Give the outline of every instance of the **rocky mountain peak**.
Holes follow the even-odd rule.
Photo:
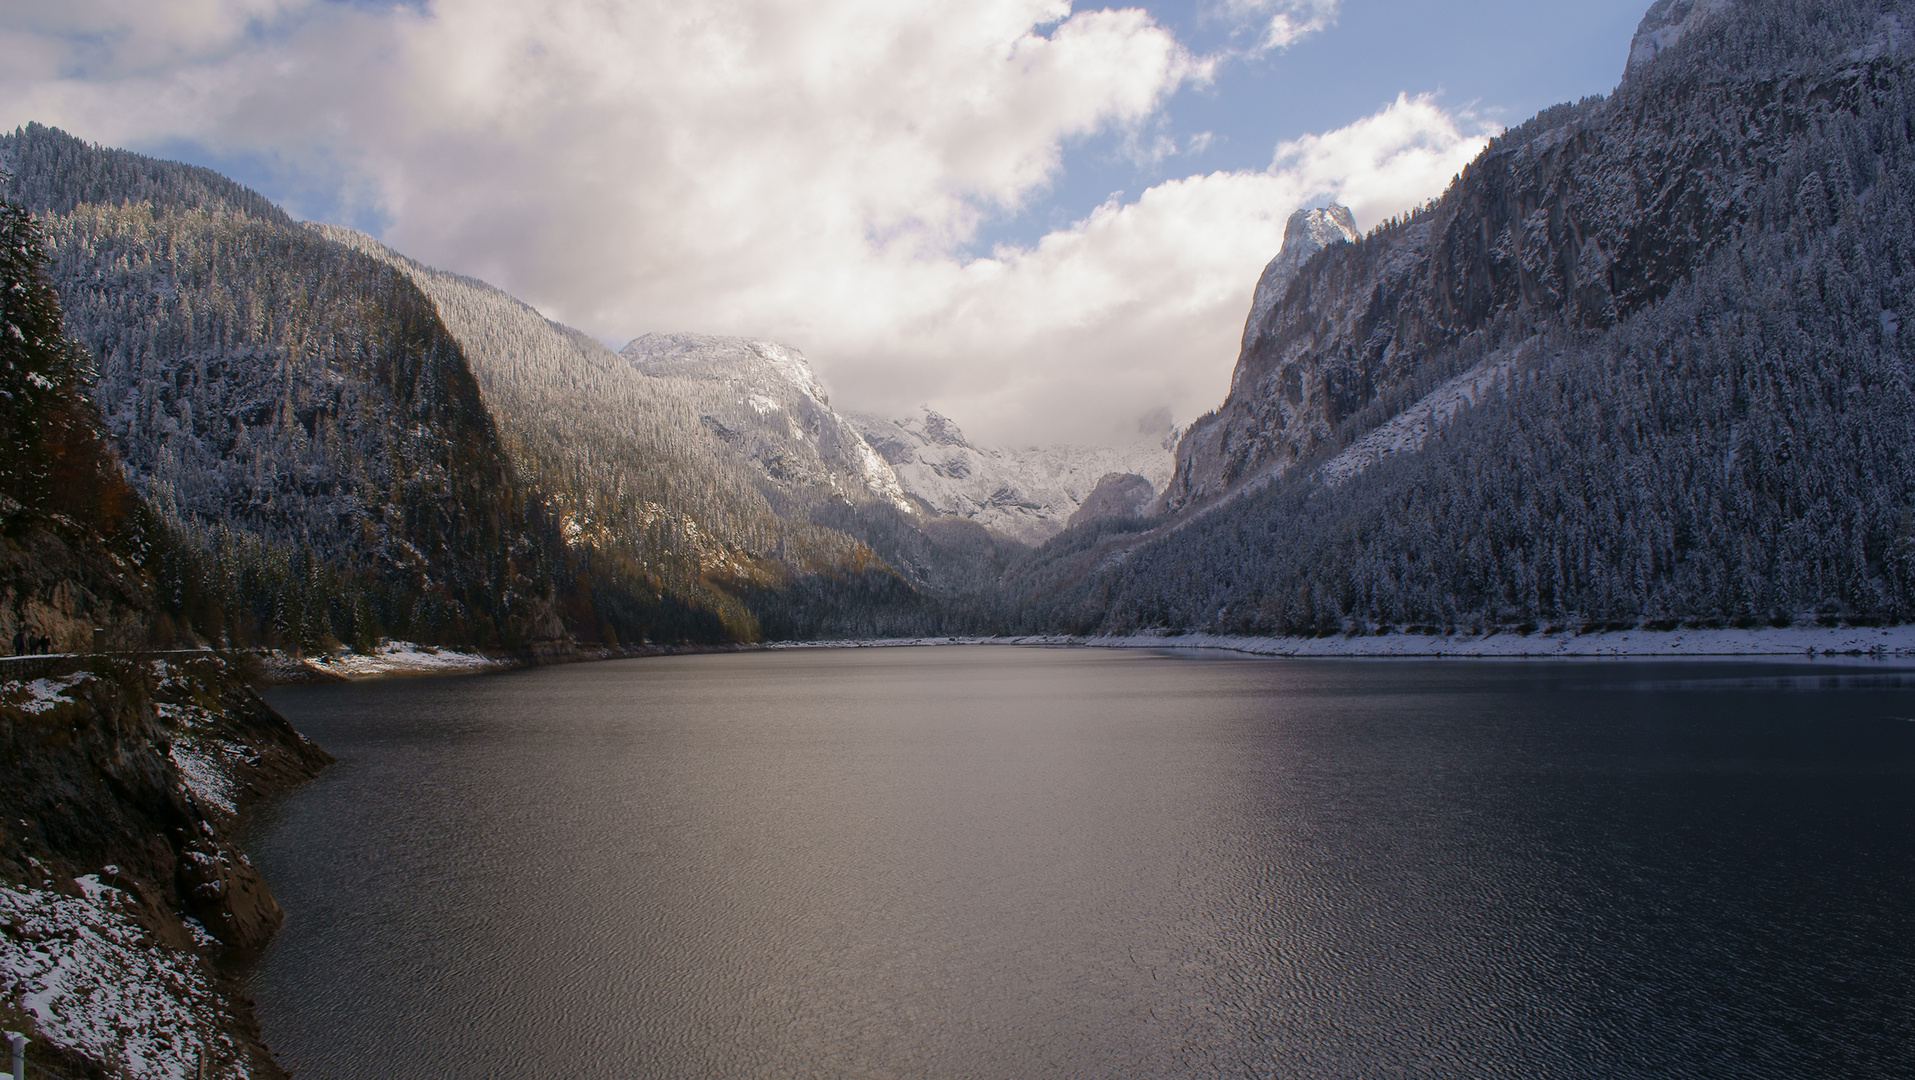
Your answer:
[[[1353,241],[1360,237],[1350,208],[1334,203],[1328,206],[1305,208],[1295,211],[1287,221],[1283,244],[1278,254],[1266,265],[1255,290],[1252,309],[1245,327],[1244,344],[1247,348],[1255,337],[1265,318],[1281,299],[1302,264],[1319,251],[1336,244]]]
[[[955,421],[926,407],[921,423],[922,433],[926,441],[933,444],[951,446],[971,446]]]
[[[1658,0],[1645,14],[1632,40],[1626,68],[1632,70],[1655,59],[1659,54],[1674,46],[1681,37],[1709,15],[1732,6],[1736,0]]]

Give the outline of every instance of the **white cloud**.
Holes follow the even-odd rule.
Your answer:
[[[372,10],[294,0],[197,0],[178,23],[157,24],[145,4],[99,2],[83,25],[13,23],[0,30],[24,41],[122,41],[95,64],[0,71],[0,122],[45,121],[114,145],[185,139],[279,163],[290,178],[328,177],[390,220],[384,239],[417,258],[494,281],[555,316],[610,339],[656,329],[748,334],[786,340],[808,352],[842,404],[891,410],[930,401],[987,439],[1105,438],[1165,405],[1184,421],[1221,399],[1257,271],[1279,246],[1284,217],[1306,199],[1334,194],[1370,222],[1434,195],[1481,143],[1427,98],[1404,98],[1348,128],[1280,146],[1269,170],[1186,177],[1108,205],[1033,246],[969,260],[959,254],[985,214],[1018,208],[1044,193],[1070,140],[1113,129],[1155,152],[1166,97],[1212,70],[1139,9],[1074,11],[1062,0],[703,0],[438,0],[424,7]],[[1242,10],[1300,27],[1335,18],[1334,3],[1263,3]]]
[[[1223,14],[1234,22],[1258,24],[1256,52],[1285,49],[1302,38],[1327,29],[1335,24],[1339,11],[1341,0],[1223,0]]]
[[[1269,170],[1213,173],[1174,180],[1148,189],[1132,204],[1109,203],[1070,228],[1052,233],[1031,249],[1009,249],[966,265],[925,263],[898,269],[914,289],[898,289],[915,317],[868,340],[839,336],[829,374],[896,409],[926,396],[967,425],[1005,438],[1040,439],[1046,434],[1092,440],[1119,436],[1157,408],[1167,406],[1180,423],[1216,406],[1226,391],[1257,275],[1280,246],[1284,224],[1292,209],[1331,198],[1352,206],[1364,228],[1419,204],[1442,189],[1485,144],[1484,133],[1464,130],[1427,97],[1402,98],[1348,127],[1281,146]]]
[[[7,53],[14,77],[83,76],[89,78],[115,78],[143,72],[165,71],[178,65],[222,56],[247,37],[262,33],[312,7],[316,0],[79,0],[9,5],[4,33],[15,41],[32,41],[33,49]]]

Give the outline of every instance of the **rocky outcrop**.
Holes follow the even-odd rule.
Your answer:
[[[1632,40],[1626,66],[1631,69],[1653,62],[1660,54],[1672,48],[1694,26],[1710,15],[1733,4],[1734,0],[1657,0],[1645,14]]]
[[[230,946],[255,949],[267,941],[283,917],[266,884],[228,837],[240,814],[252,801],[314,776],[331,758],[297,733],[246,684],[230,662],[207,654],[205,659],[97,660],[65,676],[5,684],[0,703],[0,804],[12,825],[0,836],[0,872],[23,881],[42,871],[69,878],[110,865],[129,891],[201,921],[211,935]]]
[[[142,647],[162,633],[156,633],[150,584],[139,572],[105,550],[72,543],[60,534],[73,531],[70,521],[0,514],[0,521],[14,526],[0,536],[0,656],[22,650],[60,653],[92,650],[97,638],[113,649]],[[45,646],[37,649],[16,649],[15,644]]]
[[[1359,235],[1352,212],[1342,205],[1332,204],[1326,207],[1298,209],[1287,219],[1284,237],[1279,253],[1266,265],[1255,289],[1252,308],[1243,333],[1243,348],[1248,349],[1262,330],[1269,313],[1284,296],[1302,264],[1324,248],[1358,239]]]

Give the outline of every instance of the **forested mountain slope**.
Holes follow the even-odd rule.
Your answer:
[[[44,247],[23,207],[0,200],[0,655],[91,648],[96,628],[121,647],[145,644],[156,613],[152,585],[136,566],[142,550],[139,507],[98,429],[98,416],[84,389],[92,374],[90,358],[66,337],[57,294],[43,272]]]
[[[652,373],[582,332],[546,319],[530,306],[483,282],[422,265],[351,229],[315,224],[306,228],[400,270],[430,298],[447,330],[460,343],[511,461],[557,523],[572,571],[563,597],[567,621],[589,631],[605,621],[604,636],[634,641],[650,632],[626,623],[628,609],[670,597],[716,615],[729,633],[750,638],[757,632],[742,594],[771,595],[806,575],[885,571],[864,543],[841,530],[812,523],[809,512],[821,498],[860,500],[884,497],[858,482],[832,484],[824,479],[816,433],[808,429],[772,456],[775,476],[741,444],[747,389],[731,393],[726,377],[700,363],[683,364],[684,371]],[[810,468],[777,469],[806,458]],[[733,417],[729,427],[713,414]]]
[[[1073,536],[1029,573],[1049,590],[1033,621],[1115,629],[1160,625],[1264,633],[1692,621],[1905,620],[1915,615],[1915,373],[1902,327],[1914,313],[1915,205],[1915,5],[1893,0],[1749,0],[1696,4],[1660,2],[1646,16],[1615,94],[1551,109],[1497,139],[1442,197],[1416,213],[1311,257],[1247,338],[1228,400],[1186,435],[1165,505],[1178,519],[1155,532]]]
[[[538,518],[509,467],[457,344],[441,326],[428,299],[394,269],[295,226],[265,200],[206,170],[88,146],[57,131],[33,126],[0,139],[9,195],[32,210],[49,241],[52,277],[73,334],[98,366],[92,393],[133,485],[176,527],[202,540],[208,568],[256,609],[231,619],[288,639],[374,636],[381,631],[433,639],[497,644],[557,634]]]

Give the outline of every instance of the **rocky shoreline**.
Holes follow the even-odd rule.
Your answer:
[[[0,683],[0,811],[0,987],[6,1024],[30,1035],[29,1062],[77,1080],[221,1077],[272,1080],[287,1076],[268,1051],[229,960],[265,946],[284,917],[268,886],[231,838],[247,809],[316,775],[332,760],[260,699],[240,659],[209,654],[184,658],[86,658],[69,673]]]

